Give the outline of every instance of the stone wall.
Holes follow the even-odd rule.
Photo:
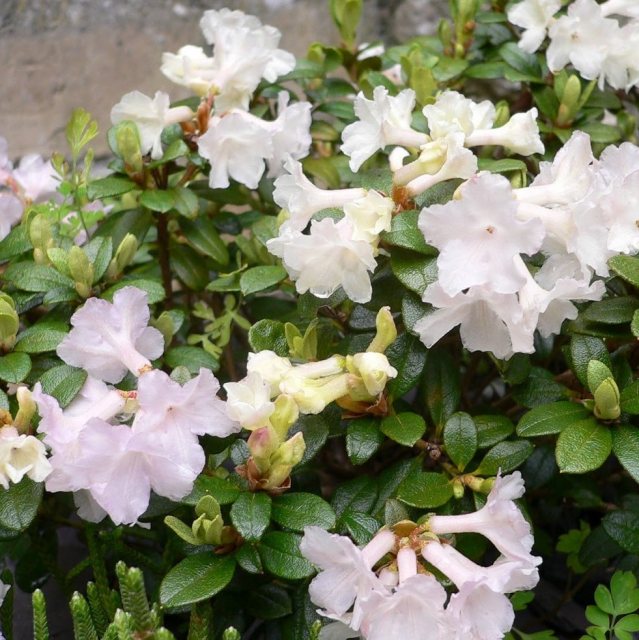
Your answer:
[[[282,47],[301,56],[313,40],[336,42],[337,34],[331,22],[325,0],[0,0],[0,135],[8,138],[11,154],[16,156],[35,151],[44,154],[65,149],[64,126],[73,108],[81,105],[96,116],[103,132],[109,125],[109,111],[124,93],[136,89],[152,95],[157,90],[167,90],[173,98],[181,97],[180,88],[168,82],[159,71],[162,51],[174,51],[184,44],[204,44],[197,24],[203,10],[227,6],[259,15],[264,22],[277,26],[283,32]],[[365,0],[362,39],[402,39],[414,34],[430,32],[443,12],[444,0]],[[104,136],[100,136],[95,149],[99,153],[106,151]]]

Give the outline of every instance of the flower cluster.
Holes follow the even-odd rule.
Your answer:
[[[8,146],[6,140],[0,137],[0,240],[5,238],[13,226],[21,220],[26,207],[33,203],[42,202],[52,197],[56,192],[58,185],[55,172],[50,162],[35,154],[30,154],[23,157],[17,167],[13,166],[8,156]]]
[[[281,35],[274,27],[261,24],[257,17],[226,9],[205,11],[200,25],[207,42],[214,48],[210,58],[202,48],[190,45],[182,47],[176,54],[168,53],[163,54],[162,72],[173,82],[187,87],[203,98],[197,112],[185,105],[171,107],[168,94],[158,91],[153,98],[136,91],[126,94],[112,110],[111,117],[113,124],[131,120],[138,126],[141,152],[157,159],[162,157],[162,131],[169,125],[180,123],[193,139],[201,156],[211,162],[209,181],[211,188],[226,188],[231,178],[251,188],[256,188],[266,168],[268,177],[280,175],[285,157],[302,158],[308,154],[310,146],[311,105],[307,101],[289,104],[290,96],[286,91],[279,92],[274,120],[265,120],[248,112],[250,101],[261,80],[271,82],[294,69],[295,59],[292,54],[277,48]]]
[[[546,54],[549,69],[555,74],[570,63],[575,67],[582,77],[591,80],[597,79],[601,88],[607,82],[612,88],[627,90],[639,83],[639,63],[636,52],[639,41],[639,5],[633,0],[608,0],[600,4],[594,0],[576,0],[568,5],[567,13],[557,16],[562,8],[561,0],[524,0],[509,7],[508,18],[510,22],[524,29],[519,45],[523,50],[532,53],[538,50],[547,35],[551,38]]]
[[[469,148],[486,145],[504,146],[512,152],[527,155],[544,151],[536,121],[537,109],[515,115],[501,126],[494,127],[497,115],[494,105],[487,101],[478,104],[453,91],[443,92],[434,104],[424,108],[423,113],[429,124],[429,134],[415,130],[411,125],[415,101],[415,92],[407,88],[394,97],[382,86],[375,88],[372,101],[361,94],[355,99],[355,110],[358,120],[344,128],[342,151],[350,157],[350,167],[355,172],[379,150],[394,146],[389,159],[394,188],[405,197],[415,197],[437,184],[455,178],[468,179],[477,172],[477,158]],[[284,164],[288,172],[275,181],[274,200],[285,210],[287,218],[281,226],[279,236],[268,242],[269,251],[281,258],[299,293],[309,291],[317,297],[328,297],[341,286],[349,298],[357,302],[369,302],[372,292],[369,273],[375,270],[381,232],[390,231],[392,216],[397,206],[393,199],[374,190],[359,188],[328,190],[318,188],[305,177],[300,164],[291,159]],[[342,217],[336,221],[332,216],[312,221],[314,215],[326,209],[339,209]],[[416,157],[411,162],[403,163],[412,153]],[[309,234],[302,233],[310,222]]]
[[[523,496],[524,484],[518,471],[508,476],[496,478],[485,505],[478,512],[461,515],[432,515],[423,525],[402,521],[389,530],[383,529],[361,550],[347,538],[326,532],[318,527],[307,527],[301,545],[302,553],[321,570],[309,587],[310,596],[322,615],[336,621],[323,629],[323,639],[361,637],[367,640],[384,640],[388,638],[422,639],[426,628],[430,639],[500,640],[511,627],[514,619],[513,606],[505,594],[533,588],[538,581],[539,558],[531,555],[533,539],[529,525],[513,501]],[[477,533],[487,538],[501,555],[490,567],[479,566],[456,550],[447,535],[468,532]],[[447,577],[457,590],[449,597],[432,570]],[[418,555],[425,561],[423,565],[418,559]]]
[[[38,430],[50,452],[51,472],[46,479],[46,490],[73,492],[82,518],[99,522],[107,513],[115,523],[135,523],[148,507],[151,492],[177,501],[190,492],[195,479],[204,466],[205,456],[197,437],[206,434],[223,437],[240,430],[239,425],[227,417],[224,402],[216,396],[220,384],[207,368],[182,386],[163,371],[152,368],[151,361],[163,354],[164,338],[158,330],[148,326],[149,310],[145,293],[133,287],[124,287],[115,293],[112,303],[92,297],[71,318],[73,329],[57,348],[58,355],[67,363],[84,369],[89,376],[77,397],[64,410],[55,398],[45,393],[37,383],[32,394],[41,417]],[[123,391],[111,386],[121,381],[130,372],[137,380],[137,390]]]
[[[444,205],[436,205],[422,209],[419,223],[426,240],[439,249],[437,282],[429,286],[422,298],[437,309],[419,321],[415,328],[427,346],[431,346],[453,327],[459,325],[463,344],[470,350],[492,351],[497,357],[506,358],[516,352],[533,353],[535,329],[545,337],[560,332],[563,321],[578,317],[573,301],[602,299],[605,283],[592,277],[609,275],[607,260],[615,255],[636,253],[639,248],[639,148],[629,143],[609,147],[595,160],[588,135],[577,131],[558,153],[552,163],[543,163],[539,174],[529,187],[514,190],[505,178],[482,172],[461,187],[457,198]],[[546,259],[533,275],[521,255],[542,255]],[[466,269],[468,259],[473,261],[473,270]]]

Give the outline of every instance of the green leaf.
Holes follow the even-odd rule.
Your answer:
[[[216,372],[219,368],[219,363],[217,359],[205,350],[201,348],[193,346],[184,345],[170,349],[165,356],[165,363],[172,368],[183,366],[187,368],[192,375],[198,375],[200,368],[205,368]]]
[[[522,417],[517,426],[517,435],[525,437],[533,437],[558,433],[562,432],[568,425],[587,419],[590,414],[582,404],[564,401],[536,406]]]
[[[611,258],[608,263],[612,271],[631,284],[636,287],[639,287],[639,258],[622,255],[618,255]]]
[[[512,434],[515,428],[511,420],[505,416],[501,415],[477,415],[479,416],[472,416],[477,429],[477,438],[478,448],[486,448],[494,445],[503,440]]]
[[[199,545],[200,541],[193,533],[192,528],[174,516],[169,515],[164,518],[164,524],[168,527],[179,537],[189,544],[194,545]]]
[[[60,273],[53,268],[45,265],[41,265],[30,262],[20,262],[9,265],[4,273],[4,278],[19,288],[25,291],[36,292],[45,292],[51,289],[64,287],[73,289],[74,285],[74,281],[70,278]]]
[[[285,335],[284,323],[276,320],[264,319],[255,323],[249,331],[248,337],[251,348],[256,352],[264,350],[271,350],[283,357],[289,357],[288,344]]]
[[[249,541],[258,541],[270,523],[271,511],[271,499],[267,494],[255,492],[247,492],[241,494],[233,504],[230,511],[230,515],[232,523],[243,538]]]
[[[264,573],[261,559],[257,550],[254,545],[244,544],[236,550],[235,557],[240,567],[249,573],[258,574]]]
[[[427,350],[417,337],[403,332],[386,350],[386,354],[390,363],[398,372],[397,376],[387,384],[388,391],[396,397],[401,397],[417,385],[422,374],[426,362]]]
[[[193,191],[186,187],[175,187],[169,190],[173,197],[174,201],[174,207],[177,212],[188,219],[195,219],[199,212],[199,201],[197,196]]]
[[[111,237],[105,237],[95,236],[84,247],[85,252],[93,266],[94,270],[93,284],[97,283],[105,273],[111,260],[113,253],[113,247]]]
[[[591,137],[592,142],[606,144],[611,144],[617,142],[621,137],[621,133],[619,127],[598,122],[592,122],[580,126],[579,128]]]
[[[621,408],[623,412],[633,415],[639,415],[639,380],[636,380],[622,390],[620,397]]]
[[[639,608],[639,589],[637,589],[637,580],[634,574],[629,571],[616,571],[611,578],[610,589],[614,606],[614,614],[621,615],[633,613]],[[634,616],[635,619],[639,619],[639,616]],[[628,629],[627,630],[633,631],[636,629]]]
[[[188,245],[176,245],[171,247],[170,259],[170,263],[176,274],[183,283],[189,288],[196,291],[200,291],[204,289],[210,281],[209,272],[206,263],[198,253]]]
[[[614,629],[617,631],[635,632],[639,631],[639,615],[635,614],[625,616],[618,621],[615,625]],[[636,610],[639,606],[639,605],[633,609]]]
[[[618,510],[608,514],[603,518],[602,523],[606,533],[623,549],[627,552],[635,555],[639,554],[639,513],[635,511],[625,510]]]
[[[288,277],[285,269],[280,266],[258,266],[249,269],[243,273],[240,278],[240,286],[242,293],[246,296],[269,288],[277,284]]]
[[[478,158],[478,167],[480,171],[489,171],[493,173],[502,173],[527,171],[526,165],[523,161],[511,158],[508,158],[496,160],[491,158]]]
[[[111,301],[115,292],[126,286],[132,286],[141,289],[147,293],[148,300],[149,304],[154,304],[165,299],[165,292],[161,283],[155,280],[143,279],[133,279],[127,280],[125,279],[120,281],[105,291],[102,295],[103,298]]]
[[[625,296],[611,298],[591,303],[581,316],[586,320],[592,322],[597,322],[605,324],[616,324],[627,323],[631,321],[635,312],[639,306],[639,299],[632,296]]]
[[[220,505],[225,505],[233,503],[241,493],[240,487],[231,480],[232,476],[226,479],[223,479],[216,476],[210,476],[200,475],[195,481],[193,489],[190,494],[181,500],[181,502],[195,507],[202,497],[209,495],[215,498]]]
[[[491,476],[496,474],[501,471],[502,474],[508,473],[518,467],[532,454],[534,447],[528,440],[513,440],[500,442],[490,449],[480,463],[474,474]]]
[[[610,368],[612,368],[610,357],[608,350],[604,342],[599,338],[589,336],[574,334],[571,339],[570,350],[571,367],[577,376],[582,385],[587,386],[587,377],[588,363],[593,359],[598,360]]]
[[[198,251],[210,257],[219,264],[224,266],[229,263],[229,254],[226,246],[219,234],[212,221],[207,218],[201,217],[195,220],[191,220],[184,218],[180,219],[180,228],[191,245]]]
[[[363,464],[371,458],[377,451],[383,442],[384,438],[379,426],[379,421],[372,418],[361,418],[350,421],[348,424],[346,436],[346,445],[347,453],[351,462],[355,465],[359,465]]]
[[[43,495],[43,483],[36,483],[26,476],[17,484],[10,484],[9,489],[0,488],[0,527],[12,533],[19,533],[28,527],[36,516]]]
[[[29,373],[31,369],[31,358],[25,353],[19,353],[10,353],[4,357],[0,357],[0,379],[6,382],[17,384],[23,381]]]
[[[386,417],[382,420],[380,428],[385,435],[396,442],[405,446],[413,446],[417,440],[421,438],[427,428],[424,419],[417,414],[409,412],[403,412],[398,414]]]
[[[220,592],[232,580],[236,564],[234,558],[230,556],[217,556],[209,553],[200,553],[187,557],[171,569],[164,578],[160,586],[159,597],[162,605],[168,607],[181,607],[205,600]]]
[[[607,459],[612,449],[612,436],[609,428],[599,423],[592,417],[569,425],[562,431],[557,441],[556,452],[557,463],[562,472],[573,473],[584,473],[599,468]]]
[[[359,512],[350,512],[340,520],[342,524],[358,545],[363,545],[369,542],[379,530],[380,526],[380,522],[375,518],[367,514]]]
[[[85,383],[87,376],[87,371],[64,364],[49,369],[40,376],[40,380],[44,392],[56,398],[62,408],[66,407],[75,397]]]
[[[286,532],[269,532],[263,536],[259,549],[262,560],[266,569],[273,574],[278,577],[290,580],[298,580],[311,576],[314,572],[313,566],[301,554],[299,547],[301,536]]]
[[[435,257],[428,257],[414,252],[401,249],[398,249],[392,252],[391,261],[392,271],[403,285],[421,296],[429,285],[435,282],[437,278],[437,266]]]
[[[524,52],[515,42],[508,42],[500,47],[499,52],[501,58],[510,66],[521,74],[535,80],[541,81],[542,72],[541,67],[535,55]]]
[[[585,615],[587,619],[590,623],[604,628],[608,628],[610,623],[610,619],[608,615],[602,611],[598,606],[590,605],[586,607]]]
[[[425,380],[426,402],[434,422],[438,425],[443,425],[448,418],[452,415],[457,408],[461,397],[461,385],[459,377],[459,369],[456,363],[448,352],[440,348],[430,349],[427,359],[425,370]]]
[[[409,474],[407,478],[400,484],[397,497],[401,501],[409,505],[420,508],[435,508],[445,504],[453,497],[453,491],[452,484],[444,474],[438,473],[417,471],[419,472]]]
[[[261,585],[248,594],[246,604],[246,609],[251,616],[265,620],[273,620],[283,617],[292,613],[293,607],[290,596],[284,588],[273,583]]]
[[[478,444],[478,439],[477,428],[472,418],[467,413],[459,412],[452,415],[446,422],[444,427],[443,436],[444,444],[448,455],[460,471],[463,471],[467,464],[471,461],[477,450]]]
[[[28,233],[28,229],[27,225],[20,225],[13,228],[10,232],[0,243],[0,261],[5,261],[32,249],[32,245]]]
[[[28,353],[43,353],[49,351],[54,351],[60,342],[65,338],[68,333],[68,328],[62,323],[56,321],[50,323],[46,318],[18,334],[17,341],[13,350]]]
[[[274,497],[272,508],[272,519],[281,526],[296,531],[303,532],[305,527],[315,525],[327,530],[334,528],[336,521],[336,516],[330,505],[320,497],[309,493],[296,492],[294,493],[287,493]]]
[[[144,191],[141,195],[139,200],[140,204],[148,209],[161,213],[166,213],[172,210],[175,206],[175,195],[172,191],[164,190],[154,189],[152,190]]]
[[[639,483],[639,428],[633,425],[618,425],[612,432],[613,442],[612,449],[621,464],[636,482]]]
[[[135,182],[127,178],[119,177],[106,177],[89,182],[87,192],[90,200],[99,200],[119,196],[129,192],[138,187]]]
[[[380,239],[384,244],[411,250],[425,255],[432,256],[437,252],[430,246],[426,244],[424,237],[418,226],[419,211],[413,210],[403,211],[392,219],[391,230],[381,234]]]

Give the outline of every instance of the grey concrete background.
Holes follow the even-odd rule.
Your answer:
[[[338,36],[328,13],[328,0],[0,0],[0,135],[8,138],[11,156],[18,157],[31,151],[47,155],[56,150],[65,151],[64,127],[73,108],[82,106],[96,116],[103,134],[108,127],[110,109],[124,93],[137,89],[151,95],[157,90],[167,91],[175,99],[185,96],[182,89],[166,80],[159,71],[162,51],[175,51],[184,44],[205,45],[197,25],[203,10],[226,6],[258,15],[264,22],[278,27],[283,33],[281,47],[302,56],[311,42],[318,40],[335,42]],[[395,41],[419,33],[431,32],[445,11],[446,0],[364,0],[364,16],[360,39]],[[105,136],[101,135],[94,144],[98,153],[106,152]]]

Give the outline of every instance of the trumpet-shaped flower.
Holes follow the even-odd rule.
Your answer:
[[[395,536],[389,531],[382,531],[373,538],[364,549],[360,549],[348,538],[327,532],[316,526],[305,527],[303,539],[300,544],[300,551],[309,561],[321,569],[309,586],[309,594],[312,601],[317,605],[323,608],[325,613],[332,617],[343,616],[355,604],[354,618],[359,618],[359,605],[374,592],[387,593],[387,589],[372,571],[372,567],[395,546]],[[359,620],[355,621],[351,620],[351,627],[357,630]]]
[[[395,207],[394,201],[374,190],[369,190],[364,197],[346,203],[343,208],[346,218],[352,223],[354,230],[353,238],[374,244],[378,242],[380,233],[391,229],[392,213]]]
[[[161,135],[164,128],[168,125],[185,121],[193,118],[193,111],[188,107],[180,107],[170,108],[170,99],[167,93],[157,91],[153,99],[139,91],[134,91],[124,95],[119,103],[114,106],[111,111],[111,120],[114,125],[126,120],[134,122],[137,126],[140,138],[140,147],[143,154],[150,153],[153,159],[159,159],[162,155]]]
[[[525,283],[514,267],[513,259],[520,254],[534,254],[541,246],[545,233],[543,225],[538,221],[522,222],[516,218],[517,204],[508,180],[495,174],[481,173],[465,184],[461,192],[461,198],[442,205],[436,205],[423,209],[419,218],[419,227],[427,242],[441,250],[437,262],[439,273],[438,281],[444,293],[453,296],[472,286],[485,285],[498,294],[513,294]]]
[[[210,188],[225,188],[229,186],[229,177],[252,189],[256,188],[264,172],[266,159],[273,157],[273,142],[270,135],[266,134],[260,120],[249,114],[239,111],[234,111],[221,118],[216,116],[210,120],[207,132],[198,139],[198,150],[200,155],[211,162],[211,169],[209,177]]]
[[[433,576],[420,574],[413,576],[402,582],[391,595],[374,593],[362,604],[363,616],[361,630],[365,640],[388,640],[392,638],[401,638],[405,640],[422,640],[426,633],[428,638],[434,640],[447,640],[452,636],[444,612],[444,605],[446,598],[446,592]]]
[[[354,355],[352,358],[352,364],[354,372],[361,377],[368,393],[372,396],[376,397],[384,390],[389,379],[395,378],[398,373],[396,369],[390,365],[388,359],[383,353],[369,352],[363,352]]]
[[[430,135],[433,139],[444,137],[450,133],[462,133],[466,136],[478,129],[491,129],[495,119],[495,106],[489,101],[484,101],[478,104],[455,91],[448,90],[440,94],[434,104],[425,106],[422,111],[428,122]]]
[[[494,486],[488,496],[486,505],[474,513],[449,516],[435,515],[430,518],[429,523],[430,530],[437,534],[471,532],[479,533],[489,539],[498,550],[508,559],[520,559],[525,561],[530,558],[530,552],[534,541],[529,524],[513,501],[524,494],[524,483],[519,472],[515,471],[511,475],[496,478]]]
[[[19,433],[14,426],[2,426],[0,430],[0,484],[6,491],[11,483],[18,483],[26,476],[37,482],[42,482],[51,473],[51,465],[47,458],[44,444],[33,436]]]
[[[548,29],[552,23],[554,15],[561,9],[561,0],[523,0],[509,7],[507,13],[508,19],[511,23],[524,29],[518,44],[520,48],[529,53],[533,53],[538,50],[546,36]]]
[[[137,399],[140,409],[136,416],[135,426],[138,430],[155,428],[174,435],[178,433],[198,435],[211,435],[217,437],[225,437],[240,430],[240,425],[227,415],[227,404],[216,395],[221,385],[209,369],[201,368],[198,374],[182,386],[170,378],[164,371],[156,370],[145,373],[138,381]]]
[[[536,153],[543,153],[545,149],[540,137],[539,128],[537,122],[538,110],[534,108],[526,112],[514,114],[505,125],[494,129],[476,129],[466,137],[465,145],[469,147],[488,145],[502,146],[513,153],[526,156]]]
[[[248,354],[247,369],[248,374],[254,373],[259,375],[262,379],[270,385],[270,398],[279,394],[279,385],[286,375],[293,367],[289,359],[279,356],[275,352],[268,350]]]
[[[271,385],[258,372],[250,372],[244,379],[238,382],[231,382],[224,385],[227,396],[227,412],[229,417],[237,422],[243,427],[250,430],[258,429],[267,425],[269,418],[276,408],[271,399]]]
[[[321,298],[327,298],[341,286],[351,300],[362,303],[370,300],[372,293],[370,278],[368,272],[374,271],[376,264],[373,248],[369,243],[353,238],[354,231],[350,221],[344,219],[336,224],[332,219],[326,218],[320,221],[312,221],[310,235],[304,235],[298,232],[290,232],[268,241],[267,246],[270,252],[281,258],[291,278],[296,281],[296,288],[299,293],[309,291],[314,295]]]
[[[177,84],[188,88],[201,97],[206,95],[212,87],[214,75],[214,59],[208,56],[201,47],[187,45],[180,48],[177,53],[163,52],[161,71],[168,79]]]
[[[485,287],[478,286],[470,288],[467,292],[450,296],[444,292],[438,282],[427,288],[422,300],[433,305],[435,310],[422,318],[415,324],[414,330],[426,346],[430,347],[456,326],[460,326],[460,334],[464,347],[471,351],[491,351],[497,358],[510,358],[514,352],[527,352],[531,333],[520,325],[523,314],[515,294],[498,294]]]
[[[352,202],[364,199],[367,195],[367,191],[360,188],[328,190],[318,188],[304,175],[301,163],[291,157],[284,161],[284,167],[288,173],[282,175],[275,180],[275,187],[273,195],[274,201],[289,213],[289,217],[283,225],[283,230],[302,231],[308,224],[315,213],[328,208],[340,208]]]
[[[83,368],[91,375],[107,382],[115,383],[120,381],[128,370],[137,375],[150,366],[150,361],[159,357],[164,349],[164,340],[161,333],[156,329],[148,326],[150,315],[146,293],[138,288],[128,286],[117,291],[114,295],[112,303],[98,298],[89,298],[82,308],[75,312],[71,318],[72,330],[57,347],[57,355],[68,364]]]
[[[387,88],[379,86],[374,89],[373,100],[369,100],[361,93],[356,97],[354,107],[358,120],[345,128],[342,137],[343,142],[342,151],[351,158],[350,163],[351,169],[356,172],[366,160],[387,146],[392,145],[419,147],[429,141],[428,136],[411,128],[412,113],[415,105],[415,92],[409,89],[404,90],[396,96],[389,96]]]

